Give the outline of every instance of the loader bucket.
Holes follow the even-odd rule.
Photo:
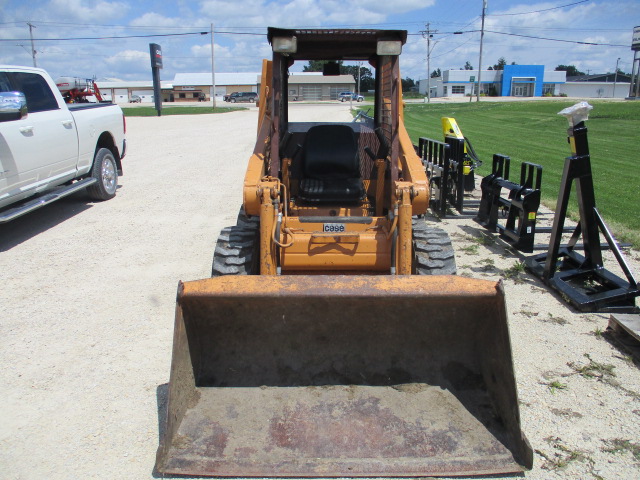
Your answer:
[[[166,426],[162,432],[155,470],[160,474],[247,477],[373,477],[472,475],[521,472],[532,467],[532,450],[521,429],[502,284],[447,276],[227,276],[179,284]]]

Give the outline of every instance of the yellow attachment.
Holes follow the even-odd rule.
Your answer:
[[[444,137],[447,138],[463,139],[465,138],[460,129],[455,119],[451,117],[442,117],[441,119]],[[471,173],[471,165],[466,163],[463,167],[463,174],[467,175]],[[463,153],[467,153],[467,147],[465,141]]]
[[[455,119],[451,117],[442,117],[441,119],[444,137],[451,137],[459,139],[465,139]]]

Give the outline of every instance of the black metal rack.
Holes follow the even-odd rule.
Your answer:
[[[637,283],[618,246],[596,207],[586,127],[583,120],[569,129],[569,139],[574,154],[566,159],[551,234],[548,252],[527,258],[525,262],[528,269],[545,283],[555,289],[570,303],[580,311],[589,312],[636,312],[635,297],[640,295]],[[576,183],[576,191],[580,220],[567,246],[561,246],[561,237],[564,227],[572,182]],[[625,275],[626,281],[604,268],[600,238],[600,232],[604,236],[608,245]],[[584,256],[575,252],[576,244],[581,235],[584,246]]]
[[[436,215],[442,218],[446,216],[448,207],[452,207],[461,215],[467,214],[466,209],[477,207],[473,202],[465,202],[464,195],[467,179],[470,175],[465,175],[465,166],[469,167],[465,152],[465,138],[446,137],[445,142],[438,141],[420,136],[417,152],[422,160],[430,183],[431,193],[430,206]]]
[[[510,157],[494,153],[491,174],[484,177],[481,182],[482,195],[476,221],[489,230],[499,233],[501,237],[517,249],[527,253],[533,252],[536,227],[537,212],[540,204],[541,190],[542,166],[527,162],[521,163],[520,182],[516,183],[509,180],[510,166]],[[506,211],[507,222],[502,226],[498,221],[500,211]],[[503,189],[508,193],[507,197],[500,196]]]

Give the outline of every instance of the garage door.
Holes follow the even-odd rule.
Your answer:
[[[126,89],[114,89],[114,99],[115,103],[128,103],[129,98],[128,95],[128,90]]]
[[[306,85],[302,87],[302,91],[304,100],[322,100],[322,86],[318,85]]]
[[[336,100],[338,99],[338,95],[339,93],[344,91],[348,91],[348,89],[344,89],[343,87],[331,87],[330,90],[330,99],[332,100]]]
[[[132,90],[132,95],[137,95],[142,99],[142,103],[153,103],[154,101],[154,94],[153,90]]]

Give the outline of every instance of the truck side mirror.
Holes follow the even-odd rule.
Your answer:
[[[14,92],[0,92],[0,122],[14,121],[22,119],[26,117],[28,113],[26,99],[25,95],[21,92],[12,91]]]

